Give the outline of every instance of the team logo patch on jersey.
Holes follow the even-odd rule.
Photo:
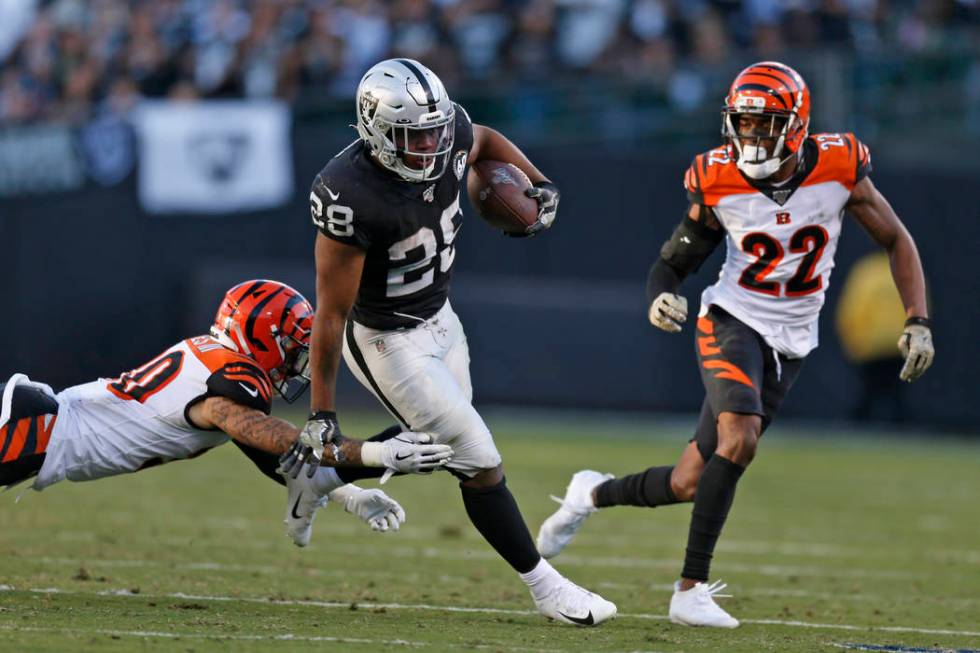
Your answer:
[[[464,150],[460,150],[455,153],[453,160],[453,167],[455,175],[459,181],[461,180],[466,166],[467,152]]]
[[[791,216],[789,212],[780,212],[776,214],[776,225],[782,225],[789,224],[791,221]]]
[[[434,201],[435,184],[431,184],[423,193],[423,200],[430,203]]]

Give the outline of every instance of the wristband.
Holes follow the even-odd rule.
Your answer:
[[[931,329],[931,321],[928,317],[914,316],[908,318],[905,322],[905,327],[916,325],[923,326],[927,328]]]
[[[360,452],[361,462],[365,467],[385,467],[380,457],[382,456],[383,444],[376,442],[367,441],[362,444]]]

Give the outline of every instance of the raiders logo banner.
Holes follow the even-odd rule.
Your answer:
[[[290,133],[290,114],[285,104],[273,101],[251,102],[220,101],[187,103],[162,101],[145,103],[138,111],[134,122],[139,134],[139,197],[144,210],[154,213],[226,213],[264,209],[284,205],[293,192],[293,177]]]

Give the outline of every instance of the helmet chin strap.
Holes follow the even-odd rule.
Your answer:
[[[780,159],[779,154],[783,147],[785,136],[780,136],[777,142],[773,156],[759,162],[760,155],[765,157],[767,153],[763,146],[744,146],[744,150],[738,139],[733,139],[739,155],[736,165],[745,175],[753,179],[760,180],[768,178],[778,172],[784,164],[795,156],[799,156],[800,152],[791,152],[785,157]],[[754,155],[755,161],[747,161],[746,158]]]

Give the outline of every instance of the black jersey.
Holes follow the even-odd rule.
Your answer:
[[[313,222],[326,237],[365,250],[366,256],[359,289],[352,316],[355,321],[370,328],[387,330],[417,325],[419,320],[431,318],[444,304],[448,296],[455,251],[453,243],[461,226],[460,188],[466,168],[466,161],[473,144],[472,124],[466,112],[455,103],[454,143],[445,172],[439,179],[420,183],[407,182],[373,161],[365,143],[359,139],[335,156],[315,178],[310,198]]]

